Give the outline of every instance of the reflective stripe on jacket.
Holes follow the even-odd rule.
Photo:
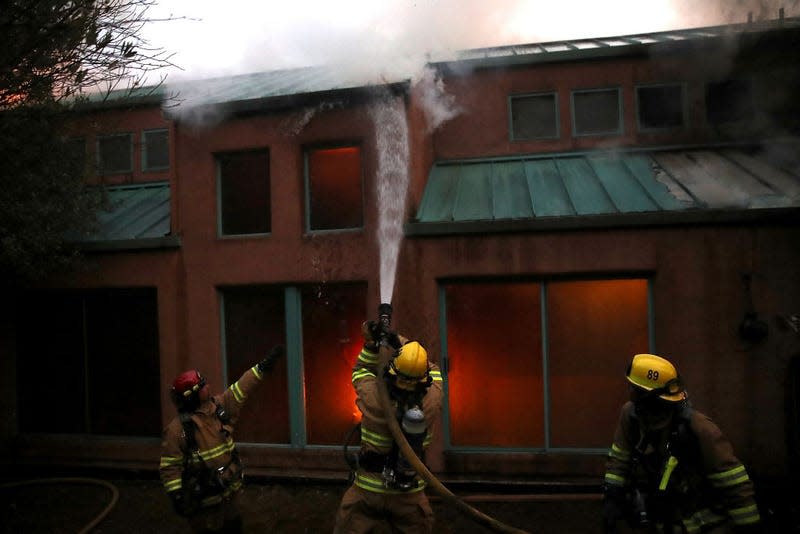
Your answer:
[[[361,452],[372,452],[385,455],[391,450],[394,440],[384,417],[378,394],[376,368],[378,361],[378,353],[362,349],[352,372],[352,382],[357,395],[356,403],[362,415],[361,426]],[[441,372],[435,364],[429,362],[429,371],[432,381],[423,399],[422,409],[425,416],[427,431],[423,445],[424,449],[431,443],[434,432],[434,424],[441,410],[443,383]],[[417,479],[418,486],[409,491],[388,490],[384,487],[380,474],[368,472],[361,468],[356,475],[356,485],[365,490],[380,493],[405,493],[422,490],[425,486],[424,481]]]
[[[645,454],[657,459],[654,463],[640,461],[633,472],[635,449],[641,438],[643,430],[635,419],[633,403],[628,402],[622,408],[613,443],[608,454],[604,481],[607,485],[624,487],[630,484],[645,485],[645,490],[652,495],[656,494],[659,481],[666,486],[666,495],[674,497],[673,502],[680,502],[681,521],[687,532],[698,532],[704,528],[729,521],[736,525],[747,525],[760,522],[760,517],[754,496],[754,488],[745,468],[735,455],[731,444],[716,424],[703,414],[694,410],[689,410],[688,425],[693,437],[691,441],[693,450],[689,456],[678,457],[674,473],[665,479],[663,471],[669,456],[666,452],[666,442],[669,437],[669,429],[665,429],[655,444],[650,444]]]
[[[223,392],[200,406],[190,416],[196,427],[195,434],[199,455],[208,467],[214,470],[224,468],[221,477],[226,486],[223,494],[205,498],[203,505],[212,505],[219,501],[222,497],[239,490],[241,486],[241,464],[234,462],[235,444],[232,435],[233,427],[238,420],[240,409],[261,383],[263,377],[255,365],[243,374],[240,379]],[[182,488],[182,474],[186,444],[183,427],[179,417],[175,417],[167,426],[163,433],[159,471],[165,489],[169,494]],[[229,418],[227,424],[222,423],[216,413],[217,407],[214,400],[224,409]],[[195,458],[190,461],[200,462]]]

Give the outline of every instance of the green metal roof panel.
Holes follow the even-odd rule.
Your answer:
[[[693,212],[693,220],[701,220],[704,212],[711,220],[714,212],[742,212],[763,209],[800,208],[800,164],[778,164],[769,158],[767,152],[744,147],[726,148],[640,150],[551,155],[533,155],[477,161],[443,161],[433,164],[416,219],[411,224],[421,225],[441,223],[492,223],[515,221],[570,221],[570,227],[579,227],[582,220],[609,216],[618,221],[636,214],[669,214]],[[795,157],[800,143],[793,144]]]
[[[93,234],[82,237],[79,241],[85,243],[136,241],[141,243],[147,240],[161,240],[170,234],[170,190],[168,182],[154,182],[141,184],[107,187],[107,207],[97,214],[97,229]]]
[[[526,171],[528,191],[528,195],[532,200],[534,215],[538,217],[565,216],[574,215],[575,210],[553,159],[527,160],[523,164]]]

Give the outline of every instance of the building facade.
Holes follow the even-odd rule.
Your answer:
[[[175,414],[167,390],[175,374],[197,367],[219,392],[278,342],[287,345],[287,356],[247,409],[237,433],[245,463],[253,473],[345,478],[342,444],[358,419],[349,374],[361,344],[360,323],[375,316],[378,303],[392,302],[396,329],[420,341],[446,372],[445,410],[427,462],[444,479],[600,479],[620,405],[628,398],[624,370],[633,353],[653,352],[672,359],[685,379],[693,403],[720,424],[755,477],[780,477],[797,462],[797,358],[800,353],[800,253],[799,64],[791,51],[800,36],[800,20],[784,19],[766,23],[468,51],[427,65],[424,78],[365,84],[328,69],[302,69],[188,83],[135,100],[107,101],[76,111],[75,130],[109,195],[96,235],[84,236],[84,268],[19,291],[2,321],[6,412],[2,446],[14,462],[157,469],[161,427]],[[58,370],[46,399],[28,380],[43,368]]]

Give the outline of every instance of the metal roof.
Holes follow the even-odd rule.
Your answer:
[[[774,155],[797,153],[797,143],[789,143],[787,152],[765,151],[742,147],[678,148],[655,150],[603,151],[577,154],[535,155],[484,160],[444,161],[433,164],[416,218],[406,225],[406,234],[413,235],[499,231],[706,222],[744,218],[800,208],[800,166],[795,158],[775,160]]]
[[[601,57],[620,56],[640,51],[646,48],[663,46],[672,47],[677,43],[716,40],[740,36],[754,35],[775,31],[800,29],[800,16],[773,20],[677,30],[606,37],[589,38],[539,43],[510,45],[472,49],[457,52],[451,57],[438,58],[433,64],[444,67],[449,66],[460,70],[463,66],[478,67],[504,66],[518,64],[574,60]]]
[[[379,69],[357,68],[340,65],[324,65],[253,73],[195,80],[169,81],[162,85],[85,95],[84,107],[111,107],[119,105],[163,103],[166,115],[179,119],[180,113],[188,109],[226,105],[234,111],[247,110],[295,96],[373,88],[381,86],[405,86],[410,80],[408,76],[388,76]],[[480,48],[460,51],[443,56],[430,58],[430,65],[455,69],[500,66],[546,62],[579,60],[598,57],[621,56],[660,46],[673,47],[677,43],[696,42],[789,30],[800,30],[800,16],[768,21],[648,33]]]
[[[107,208],[97,214],[97,229],[93,234],[84,236],[79,240],[82,248],[96,250],[173,247],[179,245],[178,237],[170,235],[170,189],[168,181],[119,186],[111,186],[106,189]]]

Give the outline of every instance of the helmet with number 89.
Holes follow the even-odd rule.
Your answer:
[[[680,378],[673,364],[667,360],[659,356],[651,354],[636,354],[627,368],[626,377],[628,382],[637,388],[646,392],[648,397],[657,397],[669,402],[679,402],[685,400],[687,396]]]

